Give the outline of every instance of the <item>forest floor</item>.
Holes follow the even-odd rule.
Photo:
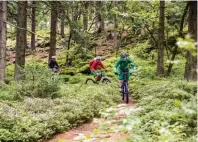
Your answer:
[[[94,118],[92,121],[85,123],[78,127],[70,130],[61,134],[58,134],[56,135],[51,139],[44,142],[75,142],[79,141],[86,142],[110,142],[121,141],[124,139],[125,139],[131,135],[125,131],[119,131],[119,128],[118,128],[121,121],[129,115],[129,112],[134,113],[135,113],[136,104],[135,104],[134,100],[130,98],[128,105],[127,103],[126,105],[123,101],[113,109],[114,111],[113,115],[104,117],[105,118]]]
[[[98,44],[96,44],[92,51],[95,56],[95,54],[102,57],[102,59],[107,59],[107,58],[112,56],[112,53],[114,53],[114,44],[113,39],[107,40],[106,41],[106,37],[102,36],[101,36],[94,40]],[[40,47],[41,43],[39,43],[38,45],[37,43],[36,52],[34,54],[26,53],[26,61],[36,61],[41,60],[47,62],[48,62],[49,49],[50,47],[48,46],[44,47]],[[6,53],[7,57],[6,61],[7,59],[8,64],[13,64],[15,60],[15,52],[14,47],[11,47]],[[60,47],[62,48],[57,48],[56,51],[57,55],[55,56],[59,57],[65,49],[65,47]],[[28,49],[27,47],[27,52],[31,52],[29,47]],[[42,40],[41,42],[43,42]]]

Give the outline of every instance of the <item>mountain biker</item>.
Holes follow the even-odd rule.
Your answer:
[[[48,65],[52,72],[59,72],[60,71],[60,67],[57,62],[56,60],[56,56],[52,56],[50,60]]]
[[[115,65],[114,70],[115,74],[118,74],[119,82],[119,87],[121,92],[122,89],[121,88],[123,81],[123,73],[121,72],[127,72],[127,82],[129,79],[130,73],[128,65],[130,65],[132,67],[134,74],[136,71],[136,67],[132,60],[128,57],[127,58],[127,54],[123,53],[120,55],[120,58]]]
[[[91,74],[94,75],[95,81],[99,81],[100,80],[98,72],[99,69],[102,68],[106,70],[107,70],[103,63],[102,64],[101,58],[102,57],[98,56],[97,57],[90,61],[89,63]]]

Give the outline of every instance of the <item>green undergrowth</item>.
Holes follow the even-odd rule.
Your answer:
[[[52,74],[49,69],[45,68],[47,67],[41,63],[33,62],[29,62],[26,66],[24,71],[26,79],[19,81],[15,81],[11,80],[6,84],[1,84],[0,89],[0,141],[36,141],[39,139],[45,139],[50,138],[53,134],[62,132],[78,126],[78,125],[90,120],[94,117],[99,117],[99,112],[103,109],[108,107],[114,105],[119,102],[119,97],[118,90],[115,89],[117,85],[114,82],[110,85],[99,84],[95,85],[85,85],[86,78],[92,76],[85,76],[80,73],[75,74],[75,76],[68,75],[64,75]],[[10,67],[6,69],[9,71],[7,76],[13,77],[13,69],[10,65]]]
[[[99,116],[99,111],[104,108],[114,105],[119,101],[119,95],[117,94],[117,90],[111,89],[115,87],[110,86],[98,85],[93,85],[89,86],[82,84],[60,84],[59,97],[53,99],[49,97],[42,98],[38,97],[25,97],[20,101],[12,100],[14,101],[9,101],[8,99],[0,101],[0,141],[10,141],[8,140],[17,141],[35,141],[42,138],[43,139],[51,137],[53,134],[65,131],[77,126],[82,123],[92,119],[94,117]]]
[[[166,142],[170,141],[177,142],[196,142],[197,124],[197,113],[196,109],[197,103],[197,82],[188,82],[183,80],[183,64],[174,65],[173,71],[172,71],[170,76],[161,77],[161,78],[155,76],[155,71],[156,67],[151,62],[147,61],[143,61],[137,57],[136,63],[138,63],[138,67],[137,76],[133,76],[130,82],[130,87],[132,91],[132,96],[137,102],[137,107],[141,107],[141,111],[139,111],[135,114],[139,119],[141,123],[132,129],[132,136],[125,141],[136,142],[151,142],[155,141]]]
[[[172,70],[169,76],[165,75],[161,77],[156,76],[156,55],[151,53],[146,55],[145,49],[150,45],[146,42],[133,47],[129,45],[130,51],[129,49],[125,50],[133,60],[137,67],[137,76],[131,76],[129,86],[132,93],[132,98],[136,100],[137,106],[140,110],[135,113],[135,116],[139,119],[141,123],[137,125],[130,131],[131,135],[126,141],[129,142],[151,142],[155,141],[164,142],[196,142],[197,126],[197,82],[188,82],[183,79],[185,63],[185,59],[180,55],[176,56],[175,62],[174,62]],[[169,63],[167,57],[165,57],[165,73]],[[133,113],[129,118],[133,116]],[[133,121],[128,123],[134,123]]]
[[[170,80],[172,79],[167,80],[163,80],[138,81],[133,83],[137,85],[131,85],[131,88],[134,88],[132,97],[137,100],[137,105],[143,109],[135,115],[141,120],[141,124],[133,130],[133,136],[128,141],[149,141],[161,141],[163,142],[168,141],[181,142],[179,141],[186,142],[194,142],[196,141],[197,115],[196,108],[197,96],[196,91],[197,93],[197,86],[196,82],[188,82],[176,80]]]

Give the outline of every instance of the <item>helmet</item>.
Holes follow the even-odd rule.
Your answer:
[[[100,56],[96,56],[95,60],[96,59],[97,60],[101,60],[101,57]]]
[[[56,56],[53,56],[50,58],[55,59],[56,59]]]
[[[123,53],[119,56],[122,58],[126,58],[127,56],[127,54]]]

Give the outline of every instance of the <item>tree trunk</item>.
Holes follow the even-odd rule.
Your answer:
[[[7,23],[3,22],[7,20],[7,2],[5,1],[0,1],[0,82],[4,81],[5,73],[5,63],[6,65],[5,61],[6,45],[6,24]]]
[[[34,32],[34,33],[31,33],[31,48],[32,52],[35,52],[36,49],[35,44],[35,34],[34,34],[35,32],[36,21],[35,17],[36,7],[36,1],[32,1],[32,14],[31,12],[32,18],[31,16],[32,20],[31,18],[32,23],[30,24],[32,24],[31,27],[32,25],[31,29],[32,27],[31,31]]]
[[[17,28],[16,46],[16,50],[15,67],[15,80],[18,80],[26,78],[23,70],[25,65],[25,52],[27,44],[26,34],[27,20],[27,16],[26,18],[27,11],[26,9],[27,5],[27,1],[18,1],[18,6],[17,23],[17,27],[21,27],[19,28]],[[19,29],[22,28],[24,29]]]
[[[50,45],[49,58],[50,61],[51,57],[52,56],[56,55],[56,38],[57,22],[57,15],[58,17],[57,10],[57,3],[56,1],[52,1],[51,4],[51,26],[50,30],[51,28],[50,37]]]
[[[83,14],[83,20],[84,30],[86,31],[88,27],[88,7],[89,3],[87,2],[88,1],[84,2],[85,6]]]
[[[72,36],[72,32],[71,29],[69,35],[68,46],[66,56],[66,62],[65,64],[68,68],[69,64],[69,52],[71,41]]]
[[[189,6],[188,2],[185,9],[184,10],[184,14],[183,12],[182,18],[180,24],[179,37],[182,37],[183,35],[183,30],[184,20],[188,10],[188,4]],[[178,46],[175,46],[171,59],[171,61],[174,61],[177,54],[177,52]],[[168,67],[167,74],[168,75],[169,75],[172,69],[173,63],[170,63]]]
[[[101,9],[103,6],[103,2],[101,1],[96,1],[96,11],[97,19],[97,23],[99,23],[99,28],[98,26],[97,32],[100,33],[104,31],[104,19],[103,19],[101,14],[102,10]]]
[[[188,2],[189,4],[189,10],[188,27],[188,32],[196,42],[197,40],[197,1],[190,1]],[[196,81],[197,79],[197,58],[196,56],[192,56],[190,52],[191,51],[187,51],[186,58],[187,62],[186,63],[184,77],[185,80],[190,81],[188,80],[192,80]],[[196,47],[197,48],[197,44]],[[197,49],[196,50],[197,53]]]
[[[117,27],[118,29],[117,17],[115,13],[114,16],[114,49],[116,52],[116,57],[117,55],[118,50],[117,41]],[[117,1],[114,1],[114,7],[117,7]]]
[[[78,3],[74,1],[73,1],[72,14],[72,19],[73,21],[77,21],[78,19],[78,8],[79,10]]]
[[[164,54],[164,42],[163,44],[164,40],[164,13],[165,1],[160,1],[160,10],[159,25],[159,39],[158,43],[159,41],[158,48],[158,53],[157,68],[157,75],[162,75],[164,72],[164,60],[163,62]]]
[[[61,19],[61,36],[63,39],[65,35],[64,34],[65,19],[65,11],[63,9]]]

